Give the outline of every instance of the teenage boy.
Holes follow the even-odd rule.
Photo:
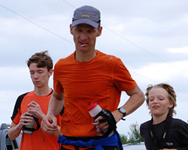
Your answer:
[[[47,112],[48,108],[49,101],[52,95],[53,90],[48,86],[49,79],[53,72],[53,62],[51,58],[45,50],[44,52],[36,53],[30,57],[27,63],[30,72],[30,76],[34,86],[34,90],[21,95],[17,99],[11,119],[12,121],[9,131],[8,135],[10,139],[14,140],[20,133],[23,129],[22,139],[20,145],[20,150],[57,150],[61,146],[57,142],[57,137],[60,133],[60,130],[58,130],[52,135],[44,132],[40,127],[40,122]],[[57,120],[57,125],[59,125],[60,118],[60,114],[56,114]],[[34,121],[34,126],[31,125]]]

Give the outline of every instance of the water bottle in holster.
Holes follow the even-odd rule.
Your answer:
[[[92,116],[90,117],[94,117],[94,120],[100,116],[102,116],[104,119],[99,120],[99,123],[106,122],[108,122],[109,126],[109,128],[105,129],[97,129],[97,132],[100,136],[102,131],[102,135],[106,136],[106,137],[114,135],[116,131],[116,122],[112,114],[109,110],[102,109],[97,103],[90,103],[88,108],[89,114]]]
[[[37,117],[33,116],[30,116],[34,118],[33,119],[31,123],[29,123],[31,124],[27,126],[23,126],[23,131],[24,133],[31,134],[35,131],[37,131],[40,127],[39,119]],[[34,127],[36,121],[37,126],[35,129]]]

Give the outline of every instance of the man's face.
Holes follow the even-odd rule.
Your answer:
[[[76,50],[84,51],[93,50],[95,49],[96,37],[100,36],[102,29],[102,27],[97,28],[99,29],[93,28],[93,27],[86,24],[82,24],[78,25],[72,28],[70,25],[71,33],[73,35],[76,48]]]
[[[40,88],[46,86],[48,86],[49,77],[52,75],[52,71],[48,71],[46,67],[42,68],[38,68],[37,65],[37,63],[31,63],[29,67],[30,75],[33,83],[35,87]]]

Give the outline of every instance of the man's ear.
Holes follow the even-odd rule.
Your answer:
[[[101,25],[98,29],[97,37],[101,35],[102,33],[102,29]]]
[[[73,36],[73,30],[72,32],[73,27],[72,29],[72,24],[70,24],[70,32]]]

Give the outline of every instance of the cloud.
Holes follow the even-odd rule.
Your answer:
[[[30,83],[30,76],[28,71],[27,66],[25,67],[0,67],[0,73],[1,71],[0,78],[1,78],[0,83],[1,87],[0,85],[0,90],[4,91],[7,90],[9,91],[14,90],[16,91],[18,89],[23,88],[27,89],[28,86],[25,86],[29,84],[27,83]]]
[[[188,66],[188,61],[178,61],[180,62],[176,62],[170,63],[171,62],[165,63],[152,63],[144,67],[137,70],[136,72],[147,78],[152,79],[157,82],[164,81],[169,81],[173,80],[176,76],[183,76],[187,77],[188,73],[186,70],[187,70]],[[178,67],[181,66],[181,68]]]
[[[171,53],[179,53],[188,54],[188,45],[187,47],[175,48],[168,48],[167,51]]]

